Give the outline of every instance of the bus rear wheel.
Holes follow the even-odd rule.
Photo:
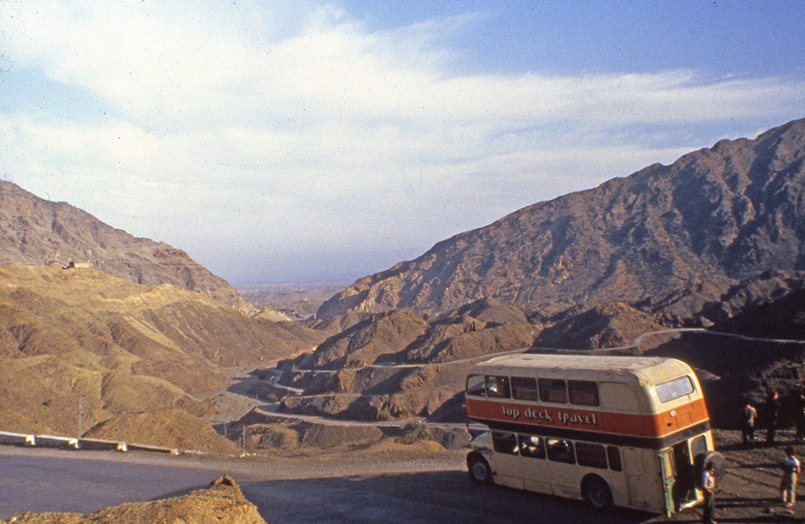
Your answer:
[[[609,509],[612,505],[612,495],[611,490],[606,482],[601,478],[597,476],[592,476],[585,479],[582,484],[582,491],[584,499],[589,506],[597,510],[604,510]]]
[[[476,484],[490,484],[492,481],[492,472],[488,462],[480,454],[472,454],[467,458],[468,466],[468,471],[471,478]]]

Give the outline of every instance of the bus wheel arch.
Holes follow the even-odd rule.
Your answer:
[[[582,496],[587,504],[594,509],[599,510],[604,510],[609,509],[613,506],[612,492],[607,482],[601,477],[597,475],[591,474],[584,477],[581,483]]]
[[[472,481],[478,484],[492,484],[492,470],[488,461],[481,453],[472,452],[468,455],[467,460],[468,471]]]

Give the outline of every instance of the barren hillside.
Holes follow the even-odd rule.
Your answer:
[[[148,286],[113,277],[96,270],[12,265],[0,267],[0,413],[5,430],[61,433],[71,435],[92,429],[96,424],[121,416],[177,408],[193,416],[209,415],[215,407],[198,399],[204,394],[225,387],[221,367],[255,365],[311,349],[324,338],[317,332],[289,323],[279,324],[243,316],[232,307],[207,296],[170,285]]]
[[[349,311],[376,312],[402,308],[428,313],[442,313],[482,298],[493,298],[520,306],[528,315],[546,318],[575,307],[588,308],[613,302],[674,310],[677,315],[688,318],[701,314],[738,282],[772,269],[804,270],[803,243],[805,236],[805,119],[770,130],[753,140],[723,140],[712,147],[687,154],[670,166],[652,165],[626,178],[613,179],[596,188],[567,195],[521,209],[484,228],[463,233],[439,243],[416,260],[400,263],[384,272],[363,278],[319,307],[318,318],[329,319]]]

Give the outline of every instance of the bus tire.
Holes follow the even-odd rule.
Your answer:
[[[490,466],[486,459],[479,454],[475,453],[469,455],[467,459],[468,469],[469,474],[472,481],[478,484],[492,484],[492,471]]]
[[[582,483],[582,494],[585,501],[591,508],[598,510],[605,510],[611,508],[612,504],[612,495],[611,490],[605,480],[598,476],[593,475],[585,478]]]

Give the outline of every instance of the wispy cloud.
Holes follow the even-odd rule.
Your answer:
[[[482,225],[521,206],[592,185],[657,161],[670,162],[696,142],[680,140],[680,129],[737,119],[753,130],[761,122],[805,111],[805,88],[799,80],[772,78],[710,78],[696,69],[621,75],[463,74],[460,54],[440,44],[443,35],[464,25],[484,22],[480,15],[438,19],[390,30],[373,30],[335,4],[315,2],[242,2],[226,5],[214,2],[50,0],[31,2],[0,1],[4,31],[0,46],[4,75],[39,75],[55,85],[79,89],[112,110],[81,120],[42,110],[11,108],[0,114],[5,174],[41,196],[55,195],[91,212],[115,226],[176,244],[226,277],[227,257],[253,255],[257,264],[281,251],[298,253],[352,248],[378,251],[410,248],[413,254],[449,234]],[[645,125],[661,131],[676,140],[646,138]]]

